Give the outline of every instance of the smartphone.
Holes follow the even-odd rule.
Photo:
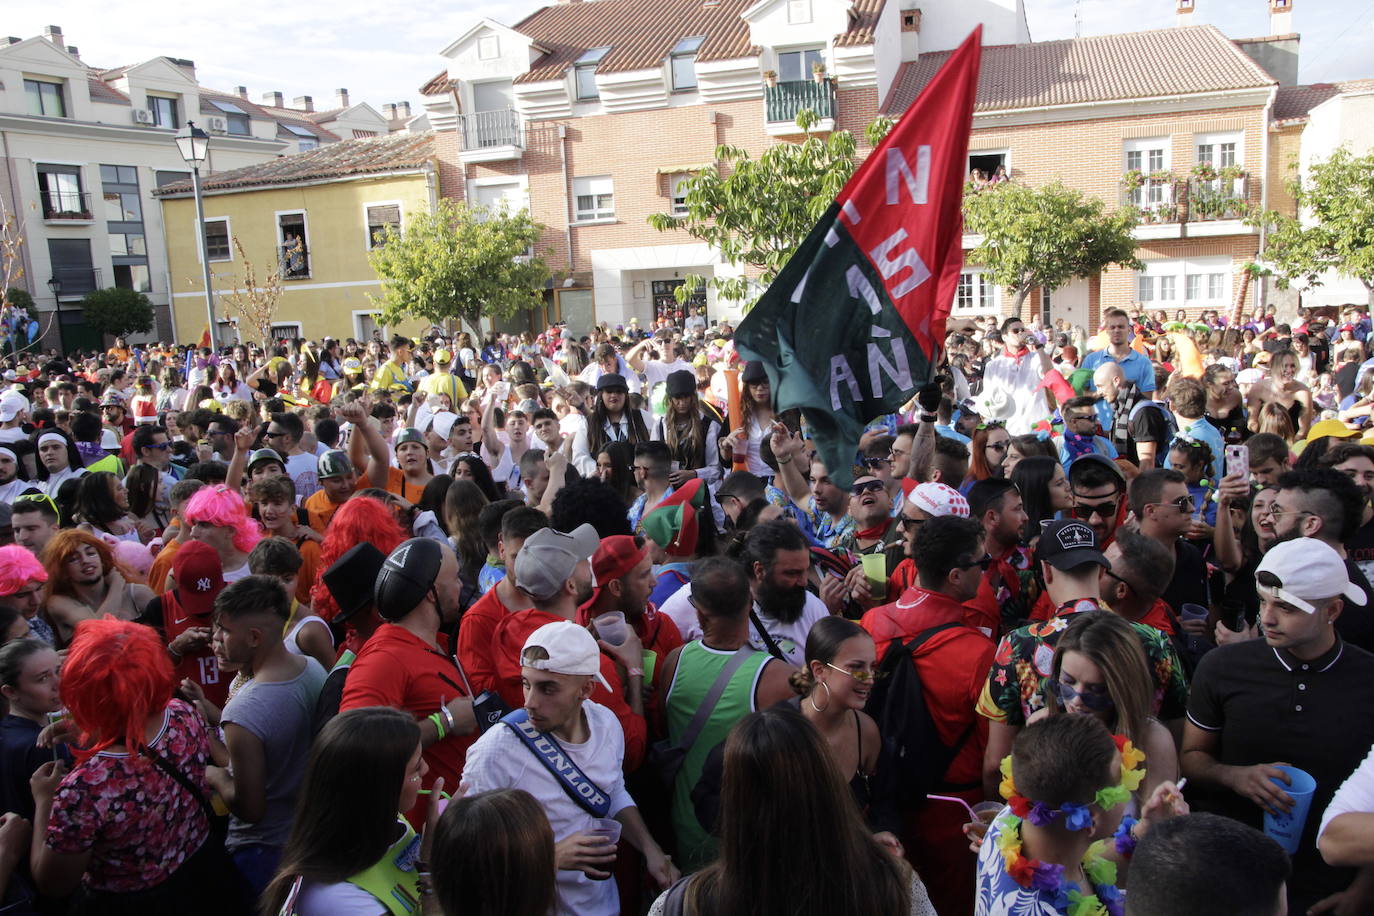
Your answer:
[[[1250,472],[1248,446],[1242,445],[1228,445],[1225,449],[1225,476],[1239,475],[1248,480]]]

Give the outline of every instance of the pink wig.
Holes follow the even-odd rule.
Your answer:
[[[0,597],[12,595],[24,588],[31,581],[45,582],[48,577],[46,570],[34,555],[24,547],[16,545],[0,546]]]
[[[229,527],[235,530],[233,544],[235,548],[247,554],[263,537],[261,526],[250,517],[247,506],[240,493],[223,485],[203,487],[192,496],[183,512],[187,525],[203,522],[219,527]]]

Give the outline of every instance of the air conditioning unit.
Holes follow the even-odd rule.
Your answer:
[[[227,120],[223,117],[209,117],[207,121],[210,132],[223,133],[227,132]]]
[[[155,122],[154,114],[151,110],[143,109],[133,109],[133,119],[135,123],[147,125],[153,125]]]

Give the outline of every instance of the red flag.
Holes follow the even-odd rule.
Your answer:
[[[212,345],[210,329],[208,325],[205,327],[201,336],[199,346],[202,348],[208,348]]]

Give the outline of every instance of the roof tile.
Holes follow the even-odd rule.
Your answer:
[[[1374,78],[1336,83],[1320,83],[1305,85],[1280,87],[1273,108],[1272,117],[1274,121],[1286,121],[1306,118],[1312,109],[1335,96],[1351,91],[1366,92],[1374,90]]]
[[[1213,26],[1199,26],[983,48],[975,110],[985,111],[1155,97],[1270,86],[1276,81]],[[917,61],[904,64],[885,105],[887,111],[904,111],[952,52],[922,54]]]

